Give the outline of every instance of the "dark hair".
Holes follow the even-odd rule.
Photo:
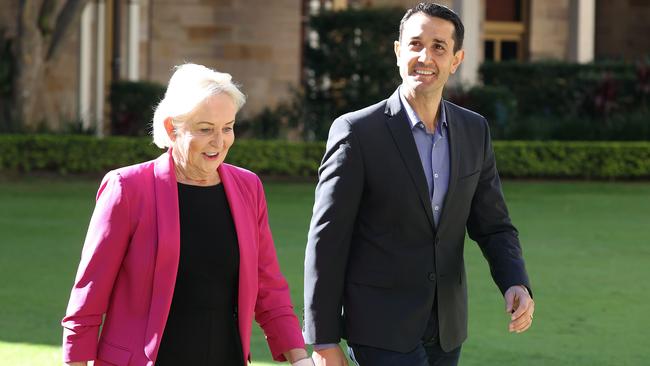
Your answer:
[[[402,32],[403,32],[404,23],[413,15],[421,12],[431,17],[437,17],[451,22],[454,26],[454,31],[453,35],[454,43],[454,52],[456,52],[462,48],[464,36],[464,27],[460,18],[454,11],[443,5],[432,3],[427,3],[421,2],[414,7],[407,10],[400,23],[399,32],[399,40],[401,41]]]

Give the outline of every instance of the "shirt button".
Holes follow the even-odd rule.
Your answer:
[[[439,206],[435,206],[434,209],[436,211],[440,210],[439,209]]]
[[[439,175],[436,173],[434,174],[434,178],[438,178]]]

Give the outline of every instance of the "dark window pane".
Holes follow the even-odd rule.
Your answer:
[[[518,22],[522,21],[522,0],[486,0],[486,20],[491,21],[508,21],[512,22],[514,21]]]
[[[518,42],[514,41],[503,41],[501,44],[501,60],[505,61],[510,60],[517,60],[518,58],[518,46],[519,46]]]
[[[495,46],[494,41],[485,41],[484,44],[484,60],[494,60],[494,56],[495,56],[494,52],[494,48]]]

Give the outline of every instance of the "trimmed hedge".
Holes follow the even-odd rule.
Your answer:
[[[522,178],[631,179],[650,179],[650,142],[569,142],[547,141],[494,141],[494,147],[500,173],[503,177]],[[160,155],[161,150],[152,145],[150,138],[130,137],[113,137],[99,139],[87,136],[37,135],[0,135],[0,172],[27,173],[33,171],[48,171],[62,174],[73,173],[103,173],[114,168],[152,159]],[[325,148],[324,142],[294,142],[249,140],[241,139],[236,141],[227,158],[228,162],[251,170],[262,175],[293,177],[315,176]]]
[[[650,142],[571,142],[549,141],[495,141],[494,148],[501,177],[527,178],[569,178],[592,179],[650,179]]]
[[[5,171],[17,172],[48,171],[62,174],[73,173],[103,173],[115,168],[154,159],[164,152],[152,144],[151,137],[111,137],[100,139],[91,136],[47,135],[0,135],[0,172]],[[228,153],[227,162],[252,170],[259,174],[298,177],[315,175],[324,151],[324,143],[293,143],[281,141],[264,141],[239,139]]]

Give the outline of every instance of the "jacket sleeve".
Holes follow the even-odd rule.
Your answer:
[[[523,258],[517,230],[512,224],[509,216],[496,166],[495,157],[491,142],[487,121],[483,120],[484,126],[484,157],[476,190],[473,198],[467,225],[468,233],[471,239],[477,242],[489,264],[492,277],[502,293],[514,285],[524,285],[530,289],[530,285]]]
[[[345,275],[353,230],[361,198],[364,181],[364,172],[359,144],[350,122],[343,118],[338,118],[331,126],[325,154],[319,172],[319,180],[315,194],[315,200],[308,238],[305,257],[304,288],[304,325],[303,334],[307,344],[321,344],[338,343],[344,334],[342,326],[342,307]]]
[[[96,199],[96,205],[91,218],[74,284],[72,290],[65,316],[61,323],[63,327],[63,357],[65,362],[93,360],[96,358],[99,328],[102,322],[102,318],[107,309],[114,282],[130,239],[129,202],[119,173],[111,172],[105,176],[100,186]]]
[[[255,319],[262,328],[274,360],[279,361],[286,361],[283,353],[292,349],[305,347],[298,319],[295,314],[291,302],[288,284],[280,270],[268,221],[268,211],[263,189],[261,182],[257,178],[257,203],[259,239],[258,258],[258,293],[255,308]]]

